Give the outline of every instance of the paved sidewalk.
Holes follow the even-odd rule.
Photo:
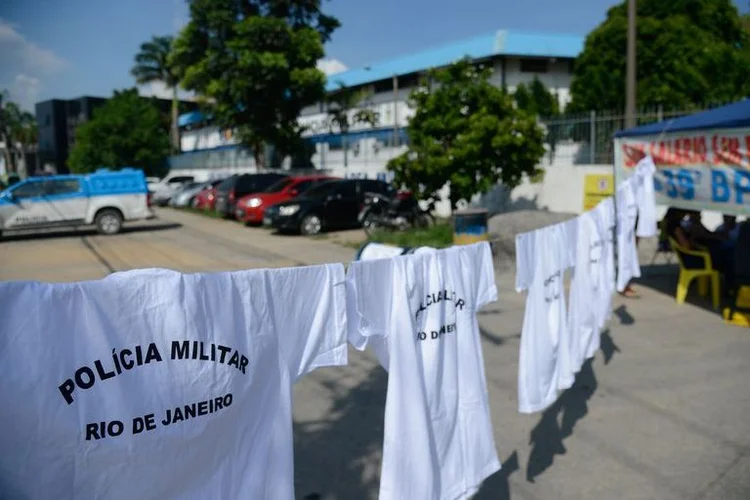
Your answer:
[[[500,298],[479,314],[495,438],[504,469],[486,481],[477,498],[482,499],[695,499],[750,499],[750,330],[724,325],[716,314],[692,305],[677,306],[672,298],[652,289],[653,283],[645,282],[638,288],[644,296],[639,300],[615,299],[616,311],[609,331],[603,335],[601,352],[580,373],[574,387],[564,393],[554,405],[542,414],[522,415],[517,412],[517,360],[525,297],[513,292],[513,274],[497,275]],[[325,499],[376,499],[387,375],[368,354],[351,351],[349,367],[316,371],[295,387],[295,450],[298,499],[315,492]]]

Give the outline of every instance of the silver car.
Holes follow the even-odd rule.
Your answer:
[[[199,183],[193,182],[184,185],[184,186],[173,194],[172,195],[169,201],[170,206],[178,208],[182,208],[190,206],[194,197],[201,191],[207,187],[211,187],[211,183]]]

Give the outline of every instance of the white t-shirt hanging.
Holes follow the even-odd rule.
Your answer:
[[[658,233],[655,198],[654,185],[654,176],[656,169],[653,159],[647,155],[636,164],[633,178],[636,197],[636,201],[638,208],[638,219],[636,231],[636,236],[641,237],[655,237]]]
[[[579,371],[583,363],[595,354],[600,345],[599,327],[600,315],[598,304],[600,294],[609,294],[609,290],[602,288],[605,283],[603,276],[605,274],[604,261],[605,238],[600,233],[599,226],[592,212],[586,212],[578,217],[576,249],[576,260],[571,279],[568,317],[571,340],[571,366],[575,374]]]
[[[482,481],[500,468],[494,443],[476,310],[497,298],[491,252],[487,242],[380,260],[354,262],[350,265],[347,276],[349,340],[360,351],[370,346],[389,375],[385,414],[385,427],[379,498],[383,500],[450,500],[468,497],[475,493]]]
[[[531,413],[544,410],[556,400],[559,390],[568,386],[571,369],[568,346],[570,341],[563,281],[565,272],[571,265],[571,256],[569,234],[564,224],[559,224],[516,236],[516,261],[517,267],[516,288],[518,292],[528,290],[520,344],[518,389],[519,409],[520,413]]]
[[[602,257],[602,268],[599,276],[601,293],[597,295],[596,300],[598,323],[600,329],[604,328],[611,316],[612,306],[612,297],[616,288],[616,276],[614,252],[614,239],[616,227],[615,220],[615,210],[614,199],[610,197],[601,201],[591,212],[598,226],[599,233],[604,242]]]
[[[357,257],[357,260],[367,260],[388,258],[401,255],[405,252],[405,248],[396,246],[372,242],[361,249]]]
[[[617,214],[617,291],[621,292],[625,290],[630,280],[641,276],[638,255],[635,238],[635,229],[638,212],[634,187],[634,178],[630,177],[621,183],[616,192]]]
[[[291,386],[298,379],[317,367],[347,364],[346,303],[343,265],[207,274],[186,274],[165,270],[139,270],[113,274],[101,280],[68,284],[0,283],[0,315],[3,319],[0,354],[4,380],[0,392],[0,482],[4,497],[38,499],[106,498],[111,499],[294,499]]]

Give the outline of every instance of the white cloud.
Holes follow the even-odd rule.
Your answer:
[[[317,64],[317,68],[322,71],[327,75],[331,75],[340,73],[349,69],[344,63],[336,59],[330,58],[328,59],[322,59],[318,60]]]
[[[0,52],[2,59],[0,66],[0,90],[6,89],[9,93],[9,100],[16,102],[23,108],[30,111],[34,111],[34,104],[38,102],[45,79],[66,69],[70,64],[50,50],[42,48],[27,39],[12,25],[0,18]]]
[[[138,86],[139,95],[149,97],[155,97],[165,99],[172,99],[172,89],[166,87],[164,83],[157,81]],[[180,89],[178,92],[178,98],[181,100],[194,100],[193,94],[184,91]]]
[[[44,74],[53,74],[66,68],[69,64],[50,50],[41,48],[32,42],[27,40],[10,24],[0,18],[0,51],[3,55],[3,66],[12,67],[21,73]]]
[[[39,95],[42,87],[40,79],[35,77],[29,76],[25,74],[18,74],[9,86],[8,91],[10,95],[10,100],[18,104],[22,108],[33,112],[35,105],[39,100]]]

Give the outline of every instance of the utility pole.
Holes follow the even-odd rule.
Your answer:
[[[627,35],[626,90],[625,128],[630,128],[636,126],[636,0],[628,0],[628,31]]]

